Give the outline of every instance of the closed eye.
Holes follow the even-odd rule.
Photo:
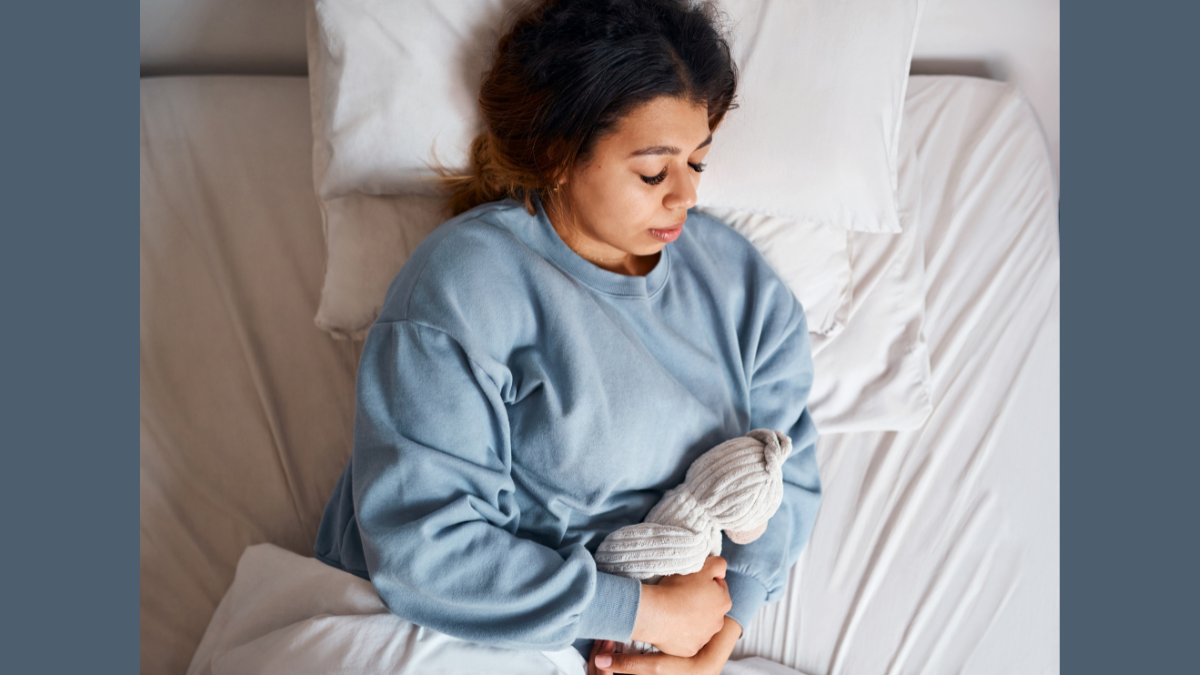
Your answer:
[[[645,183],[653,186],[661,184],[665,179],[667,175],[667,168],[665,167],[658,175],[652,176],[640,176]],[[706,164],[702,163],[693,163],[689,162],[688,164],[691,169],[698,173],[702,173],[706,169]]]
[[[667,175],[667,169],[665,166],[662,171],[658,175],[649,177],[645,176],[641,176],[641,179],[647,184],[652,186],[661,184],[665,179]]]

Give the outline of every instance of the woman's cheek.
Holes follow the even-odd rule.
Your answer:
[[[605,207],[608,217],[605,222],[619,231],[612,233],[627,240],[638,236],[650,220],[647,216],[652,212],[654,202],[647,197],[648,190],[638,188],[642,186],[621,186],[610,193],[616,197],[605,201]]]

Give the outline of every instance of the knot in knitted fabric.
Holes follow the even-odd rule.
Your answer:
[[[708,556],[721,554],[721,531],[736,543],[746,544],[761,535],[782,501],[782,464],[791,451],[791,439],[781,432],[759,429],[739,438],[727,441],[706,452],[689,467],[683,483],[667,492],[642,523],[621,528],[608,535],[596,550],[595,559],[599,571],[652,582],[671,574],[690,574],[700,570]]]

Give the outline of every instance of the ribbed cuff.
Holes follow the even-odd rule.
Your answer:
[[[725,580],[729,590],[732,602],[732,608],[726,615],[737,621],[742,628],[744,634],[758,609],[766,603],[768,592],[767,588],[754,578],[732,570],[727,570]]]
[[[592,602],[580,615],[580,625],[578,637],[599,640],[613,640],[619,642],[630,642],[641,598],[641,584],[638,580],[597,572],[596,590]]]

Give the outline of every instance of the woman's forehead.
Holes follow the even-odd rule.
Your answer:
[[[618,153],[624,157],[634,157],[648,155],[667,155],[690,154],[708,142],[710,138],[707,106],[689,100],[670,97],[660,97],[637,107],[622,119],[612,133],[600,142],[606,152]]]

